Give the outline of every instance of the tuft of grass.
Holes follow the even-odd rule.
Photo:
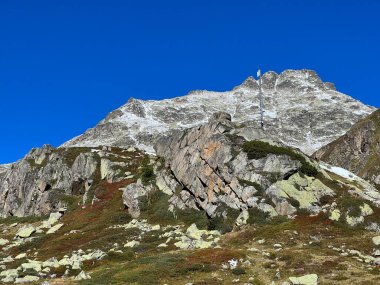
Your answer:
[[[246,272],[244,268],[238,267],[233,269],[232,268],[232,273],[235,275],[242,275],[246,274]]]
[[[245,180],[243,179],[239,179],[239,183],[243,186],[252,186],[259,192],[255,195],[262,195],[260,196],[264,195],[265,190],[264,189],[259,183],[252,181]]]
[[[156,189],[145,196],[139,197],[139,205],[142,217],[147,219],[151,223],[170,224],[175,225],[181,223],[186,226],[189,226],[194,223],[196,224],[198,228],[203,229],[207,228],[209,223],[208,217],[205,212],[193,209],[184,209],[186,210],[175,209],[174,213],[169,211],[168,209],[170,205],[168,199],[171,197],[166,194]]]
[[[265,283],[259,279],[258,278],[254,278],[254,279],[251,283],[254,285],[265,285]]]
[[[39,222],[43,220],[47,219],[48,216],[46,215],[44,216],[31,216],[21,217],[11,216],[4,218],[0,218],[0,224],[10,225],[16,223],[21,224],[28,223],[32,223]]]
[[[248,210],[249,216],[249,217],[247,221],[248,224],[263,225],[269,222],[269,214],[262,211],[257,208],[251,208]]]
[[[217,269],[216,267],[211,264],[188,260],[186,252],[178,252],[174,253],[167,253],[151,255],[142,257],[127,263],[111,263],[104,267],[100,270],[93,272],[91,280],[84,280],[79,283],[83,285],[90,284],[153,284],[153,285],[166,283],[163,282],[169,278],[172,279],[182,278],[193,274],[197,274],[201,272],[211,272]]]
[[[217,210],[217,215],[209,220],[208,225],[208,229],[211,230],[217,230],[224,234],[232,231],[234,227],[236,219],[240,215],[240,211],[236,209],[231,208],[225,205],[221,205]],[[222,217],[223,212],[225,214],[226,218]]]
[[[345,210],[349,216],[354,217],[360,217],[361,213],[360,205],[361,207],[363,204],[363,200],[360,199],[350,195],[343,195],[337,199],[337,204]]]
[[[145,156],[145,157],[143,160],[141,167],[141,179],[143,184],[146,185],[147,185],[153,182],[155,178],[154,169],[153,170],[153,165],[149,164],[150,160],[149,156]]]

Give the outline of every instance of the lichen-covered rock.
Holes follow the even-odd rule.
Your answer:
[[[25,225],[17,231],[16,236],[22,238],[27,238],[31,236],[36,230],[36,228],[34,226],[30,225]]]
[[[325,196],[334,196],[335,192],[325,185],[319,180],[315,178],[306,176],[302,177],[297,173],[293,175],[287,180],[279,181],[269,187],[266,192],[272,199],[273,203],[276,205],[276,209],[280,214],[285,215],[293,214],[296,210],[296,208],[306,209],[312,212],[317,213],[322,209],[317,205],[321,198]],[[292,206],[288,199],[291,199],[297,204]]]
[[[211,248],[217,246],[217,241],[219,240],[220,232],[213,230],[214,231],[203,230],[199,230],[196,225],[195,224],[190,225],[184,234],[180,231],[173,231],[174,235],[180,235],[175,239],[179,240],[173,244],[180,249],[202,249]]]
[[[30,275],[26,275],[26,276],[18,278],[16,278],[15,283],[15,284],[19,284],[30,283],[35,282],[39,280],[39,277],[37,276]]]
[[[377,246],[380,245],[380,236],[376,236],[372,238],[373,243]]]
[[[330,214],[329,219],[333,221],[339,221],[339,220],[341,216],[341,211],[338,209],[334,209]]]
[[[14,281],[18,276],[18,270],[16,269],[6,269],[8,270],[1,271],[0,274],[1,281],[4,281],[2,282],[7,283],[14,282]]]
[[[22,271],[25,271],[32,270],[38,273],[39,272],[42,270],[42,262],[31,260],[26,263],[21,264],[20,266]]]
[[[52,234],[56,232],[65,224],[61,223],[58,223],[60,224],[57,224],[51,227],[46,233],[47,234]]]
[[[363,223],[364,221],[364,217],[362,216],[355,217],[355,216],[346,215],[346,220],[347,224],[353,227]]]
[[[81,271],[74,279],[76,281],[91,279],[91,276],[87,273],[85,271]]]
[[[109,183],[112,183],[120,181],[125,178],[125,174],[124,176],[122,169],[127,165],[127,162],[118,162],[112,161],[106,158],[102,158],[101,161],[100,171],[101,173],[101,179],[105,180]]]
[[[308,274],[310,275],[306,275],[299,277],[289,277],[290,282],[294,285],[317,285],[319,284],[319,280],[318,275],[314,274]]]

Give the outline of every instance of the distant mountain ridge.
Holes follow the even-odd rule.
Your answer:
[[[208,121],[212,114],[219,111],[230,113],[234,122],[241,123],[246,133],[254,133],[254,137],[273,139],[290,146],[300,148],[303,152],[310,154],[342,135],[357,121],[373,112],[375,108],[366,105],[345,94],[336,91],[334,84],[322,81],[315,71],[307,70],[286,70],[280,74],[270,71],[262,75],[262,83],[264,94],[265,116],[265,129],[264,133],[259,127],[259,100],[258,95],[259,89],[258,82],[252,77],[247,78],[243,83],[230,91],[216,92],[201,90],[191,92],[185,96],[169,99],[155,101],[151,100],[146,101],[131,98],[125,105],[112,112],[95,127],[63,144],[62,147],[87,146],[95,147],[101,145],[126,147],[133,145],[153,154],[153,145],[160,136],[170,134],[176,131],[200,125]]]

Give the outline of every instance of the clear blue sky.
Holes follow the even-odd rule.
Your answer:
[[[264,71],[305,68],[317,70],[323,80],[334,82],[339,90],[367,103],[380,107],[380,97],[378,92],[380,59],[380,1],[322,0],[315,1],[309,0],[216,1],[212,0],[172,1],[63,0],[34,1],[0,0],[0,127],[0,163],[11,162],[24,156],[31,147],[37,147],[47,143],[57,146],[93,126],[109,112],[123,104],[131,97],[146,99],[158,99],[183,95],[193,89],[227,90],[240,83],[248,76],[254,74],[259,65]]]

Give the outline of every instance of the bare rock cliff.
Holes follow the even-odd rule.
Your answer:
[[[354,173],[379,185],[380,185],[380,111],[375,111],[373,114],[355,124],[347,133],[333,142],[323,147],[314,154],[314,157],[329,163],[349,170]]]

